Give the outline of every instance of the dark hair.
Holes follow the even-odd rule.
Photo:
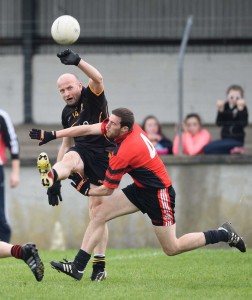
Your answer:
[[[134,119],[134,115],[132,111],[126,108],[119,108],[112,110],[112,114],[114,114],[116,116],[121,118],[121,123],[120,121],[121,127],[126,126],[130,129],[128,130],[132,130],[135,121]]]
[[[228,95],[231,90],[235,90],[240,92],[242,99],[244,96],[244,92],[243,88],[239,85],[234,84],[230,86],[229,87],[226,92],[226,95]]]
[[[191,114],[187,114],[185,118],[185,122],[186,121],[191,118],[196,118],[198,121],[201,127],[202,125],[202,121],[200,116],[196,113],[189,113]]]
[[[146,123],[149,119],[153,119],[157,122],[158,128],[158,134],[162,135],[163,137],[163,135],[160,122],[159,121],[154,115],[149,115],[145,117],[142,123],[141,127],[145,132],[145,127]]]

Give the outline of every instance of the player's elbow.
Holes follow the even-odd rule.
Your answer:
[[[98,73],[94,79],[92,79],[96,82],[95,83],[100,85],[103,84],[103,77],[99,72],[99,75]]]
[[[103,82],[103,77],[100,73],[98,77],[98,81],[101,85]]]

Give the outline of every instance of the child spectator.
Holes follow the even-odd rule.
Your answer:
[[[221,132],[221,139],[212,142],[205,146],[203,150],[204,154],[217,154],[244,153],[244,144],[245,134],[244,129],[248,124],[248,112],[244,98],[244,93],[242,87],[238,85],[231,85],[228,89],[226,94],[227,96],[227,101],[219,100],[217,102],[217,110],[218,108],[216,123],[217,125],[222,127]]]
[[[156,117],[151,115],[149,115],[144,119],[142,124],[142,128],[147,134],[149,139],[152,143],[156,149],[156,150],[159,155],[166,154],[172,154],[172,141],[165,137],[162,131],[160,123]]]
[[[199,115],[195,113],[192,113],[187,115],[184,121],[183,127],[182,140],[183,154],[186,155],[191,155],[191,156],[195,155],[202,154],[202,150],[204,146],[210,142],[211,138],[209,131],[205,129],[202,129],[202,124],[201,119]],[[173,154],[178,156],[179,152],[179,135],[177,134],[173,142]]]

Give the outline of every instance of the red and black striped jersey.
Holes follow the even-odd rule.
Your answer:
[[[150,142],[145,133],[138,124],[134,124],[133,130],[115,139],[117,145],[113,152],[109,161],[109,166],[106,172],[105,178],[103,183],[106,187],[116,189],[119,184],[123,175],[127,173],[131,176],[136,185],[143,188],[150,187],[159,189],[168,187],[172,184],[168,174],[164,165],[151,142]],[[106,135],[106,128],[105,124],[109,120],[105,120],[102,127],[102,133]]]
[[[88,124],[93,124],[101,122],[109,116],[108,109],[107,101],[104,92],[97,94],[89,87],[83,87],[80,98],[78,102],[75,106],[70,106],[66,105],[62,112],[62,124],[64,128]],[[88,136],[83,136],[75,137],[74,140],[76,146],[84,147],[88,147],[94,151],[100,151],[113,149],[114,145],[107,139],[103,136],[97,135],[92,135]]]
[[[19,145],[16,133],[12,122],[9,116],[5,111],[1,110],[0,111],[0,165],[1,165],[5,164],[6,160],[6,146],[10,151],[11,159],[18,159],[19,157]]]

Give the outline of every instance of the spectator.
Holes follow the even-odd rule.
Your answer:
[[[11,229],[6,219],[5,212],[5,206],[4,183],[4,172],[3,167],[6,162],[6,148],[9,148],[11,160],[10,186],[13,188],[17,186],[19,182],[20,178],[20,173],[19,175],[20,170],[19,151],[19,145],[13,124],[8,114],[4,111],[0,109],[0,240],[9,243],[11,235]]]
[[[205,146],[203,150],[204,154],[217,154],[244,153],[244,144],[245,134],[244,129],[248,124],[248,112],[244,98],[244,93],[242,87],[238,85],[231,85],[228,89],[226,94],[227,96],[227,101],[219,100],[217,102],[217,110],[218,108],[216,124],[222,127],[221,132],[221,139],[212,142]]]
[[[156,117],[151,115],[149,115],[144,119],[142,124],[142,128],[147,134],[150,141],[151,141],[159,155],[166,154],[172,154],[172,141],[165,137],[162,131],[160,123]]]
[[[184,121],[183,127],[182,140],[183,154],[188,155],[192,155],[190,156],[201,154],[202,152],[203,147],[210,142],[211,138],[209,131],[205,129],[202,129],[202,124],[201,119],[199,115],[195,113],[192,113],[187,115]],[[173,154],[178,155],[179,153],[179,135],[177,134],[173,142]]]

